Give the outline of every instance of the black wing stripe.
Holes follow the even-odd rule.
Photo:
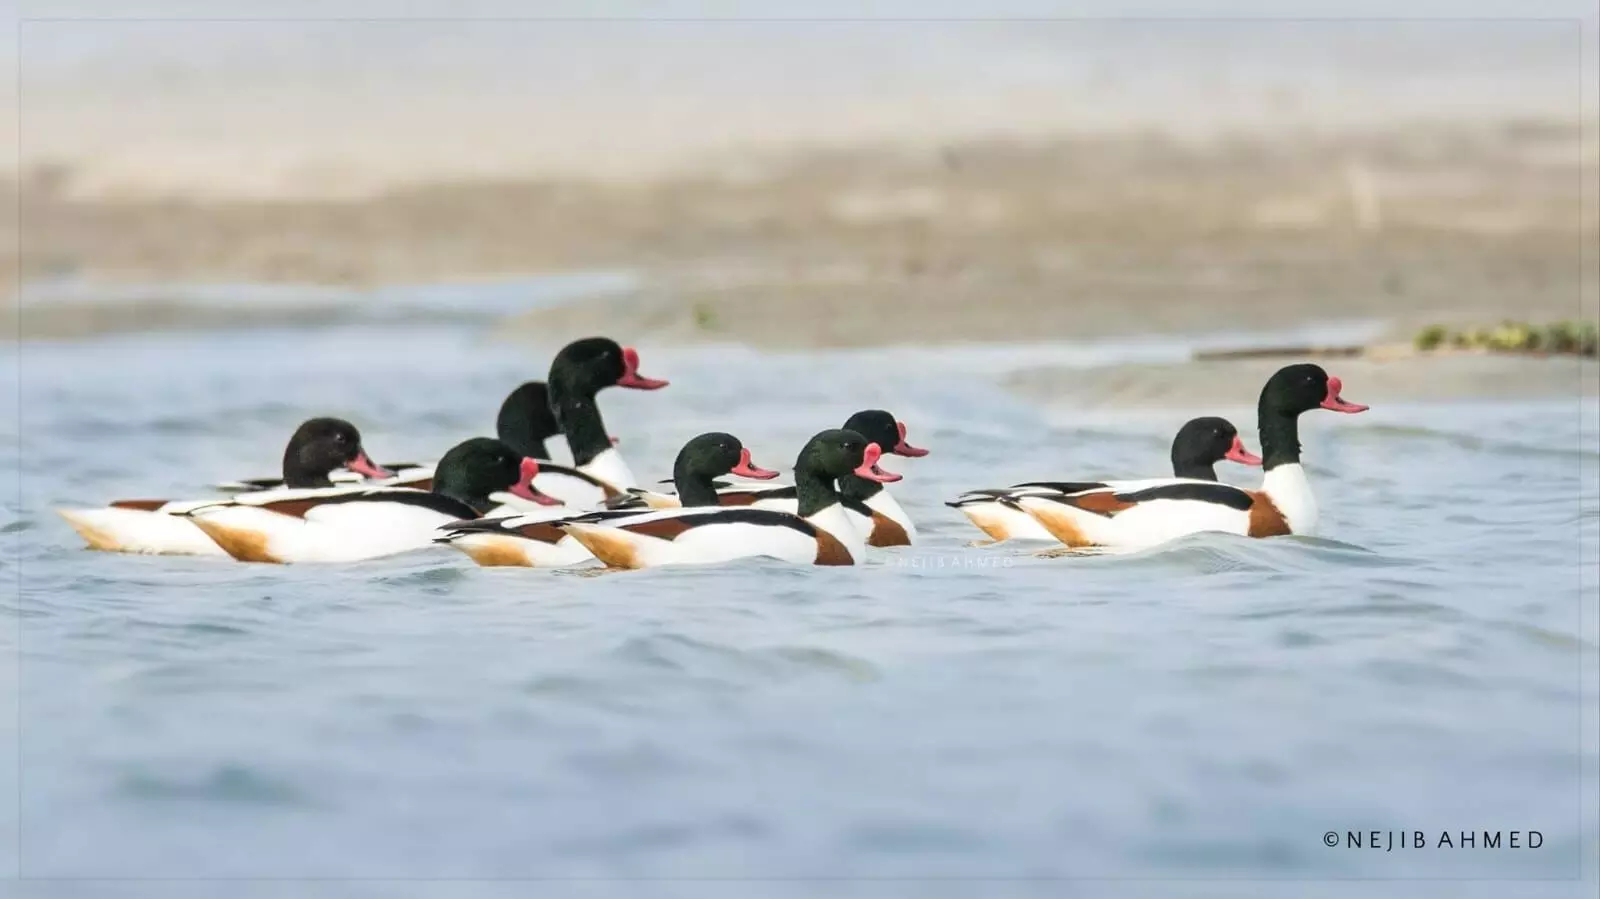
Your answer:
[[[764,501],[778,499],[793,499],[797,498],[796,486],[791,485],[783,487],[763,488],[756,487],[750,488],[739,488],[732,492],[748,493],[753,497],[753,501]]]
[[[994,502],[1011,493],[1012,488],[1005,489],[977,489],[965,491],[962,495],[955,500],[944,503],[953,508],[958,508],[965,505]]]
[[[745,524],[787,527],[808,536],[815,536],[815,526],[791,514],[772,510],[754,509],[743,507],[728,507],[719,509],[676,516],[676,520],[690,527],[713,524]]]
[[[1140,490],[1116,494],[1115,499],[1129,503],[1137,503],[1154,500],[1198,501],[1219,504],[1240,511],[1248,511],[1253,503],[1252,497],[1241,489],[1222,484],[1180,483],[1158,486]]]
[[[457,519],[476,519],[479,515],[471,506],[449,497],[430,492],[407,490],[378,490],[332,496],[321,500],[317,506],[357,502],[373,502],[396,503],[418,507],[453,516]]]
[[[1075,493],[1106,488],[1109,485],[1099,482],[1063,482],[1039,481],[1016,484],[1010,489],[1033,488],[1040,488],[1056,490],[1063,493]]]

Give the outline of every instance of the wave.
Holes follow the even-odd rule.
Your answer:
[[[1405,567],[1419,564],[1413,560],[1391,557],[1356,544],[1332,539],[1306,536],[1286,536],[1266,540],[1221,533],[1192,534],[1154,547],[1135,550],[1068,550],[1058,547],[1033,553],[1035,558],[1078,558],[1090,563],[1184,571],[1201,574],[1249,571],[1260,572],[1290,572],[1311,571],[1337,567],[1370,568]]]
[[[1413,425],[1377,424],[1371,426],[1352,428],[1340,436],[1342,441],[1354,443],[1370,440],[1409,440],[1439,443],[1455,449],[1509,456],[1523,456],[1534,455],[1557,458],[1600,459],[1600,451],[1588,449],[1531,444],[1487,438],[1474,434]]]
[[[825,674],[853,682],[868,682],[882,677],[878,667],[866,659],[822,647],[789,644],[749,649],[701,640],[678,634],[662,634],[628,639],[609,653],[612,657],[632,666],[699,677],[710,677],[730,682],[781,681],[811,674]]]
[[[118,791],[133,798],[148,800],[180,800],[277,805],[309,806],[314,804],[307,795],[289,783],[248,767],[224,763],[199,774],[161,774],[138,771],[124,775],[117,784]]]

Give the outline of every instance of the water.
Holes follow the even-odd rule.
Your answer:
[[[1580,829],[1580,765],[1595,765],[1596,745],[1580,741],[1579,706],[1597,698],[1580,665],[1594,650],[1597,428],[1572,402],[1411,406],[1308,419],[1306,454],[1325,508],[1324,538],[1255,542],[1210,536],[1127,557],[1041,559],[1020,551],[967,548],[977,532],[940,502],[961,489],[1030,477],[1159,472],[1173,428],[1187,415],[1048,415],[992,387],[993,352],[789,354],[642,347],[645,372],[674,381],[660,393],[604,392],[601,406],[641,477],[660,478],[680,442],[708,428],[739,433],[762,465],[786,468],[803,438],[863,407],[889,407],[934,454],[900,463],[896,493],[924,532],[920,544],[843,571],[762,564],[604,575],[478,569],[446,548],[345,567],[280,567],[87,553],[48,508],[132,496],[190,496],[216,478],[270,473],[288,431],[310,413],[354,418],[378,458],[434,458],[455,440],[487,430],[506,389],[543,371],[556,345],[508,344],[465,324],[117,337],[22,346],[20,390],[4,392],[4,466],[19,465],[21,497],[5,496],[6,565],[22,590],[7,649],[18,651],[15,735],[19,821],[0,816],[5,867],[60,895],[85,895],[87,878],[325,878],[314,883],[234,884],[251,895],[708,895],[1060,895],[1154,877],[1133,895],[1284,895],[1281,879],[1393,881],[1398,895],[1462,895],[1473,880],[1576,878],[1595,841]],[[1540,831],[1542,849],[1377,851],[1324,847],[1326,830]],[[216,895],[216,885],[126,885],[121,895]]]

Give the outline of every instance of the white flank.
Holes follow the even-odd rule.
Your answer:
[[[386,501],[379,492],[364,500],[329,504],[309,509],[303,519],[244,504],[222,505],[197,511],[195,517],[211,524],[259,536],[272,559],[281,562],[349,562],[382,557],[430,546],[439,526],[455,520],[455,516],[401,502]],[[495,511],[510,515],[516,511],[502,508]]]
[[[1004,505],[997,499],[990,498],[982,501],[965,503],[957,508],[979,528],[996,539],[1011,540],[1055,541],[1054,537],[1030,514]]]
[[[1019,494],[1016,502],[1041,521],[1058,516],[1070,522],[1080,534],[1094,545],[1112,548],[1131,549],[1153,546],[1195,533],[1220,532],[1248,535],[1249,513],[1222,504],[1197,500],[1146,500],[1110,516],[1075,508],[1048,498],[1048,493]],[[1159,486],[1192,483],[1206,484],[1215,486],[1216,482],[1168,478],[1108,482],[1107,488],[1072,495],[1085,496],[1101,493],[1127,493]]]
[[[583,538],[594,538],[625,542],[632,550],[636,567],[717,564],[744,558],[769,557],[796,564],[814,564],[819,546],[815,537],[785,526],[712,521],[694,526],[670,540],[646,536],[622,529],[627,525],[693,514],[717,514],[715,509],[677,509],[648,512],[599,524],[573,524],[569,529]],[[841,506],[833,504],[809,519],[810,523],[832,534],[858,562],[864,555],[864,538]]]
[[[637,567],[719,564],[745,558],[769,557],[797,564],[812,564],[817,554],[816,538],[787,527],[756,525],[745,523],[709,523],[694,527],[671,540],[659,539],[604,525],[572,525],[571,529],[583,537],[595,536],[624,541],[632,547]]]
[[[108,551],[145,554],[216,556],[226,554],[188,519],[161,511],[150,511],[116,508],[57,510],[60,514],[92,548]]]
[[[358,486],[262,490],[244,493],[232,498],[214,498],[170,501],[156,510],[139,510],[114,507],[57,511],[92,548],[110,551],[145,554],[190,555],[227,555],[207,535],[181,514],[208,506],[232,503],[261,504],[281,500],[353,492],[366,488]]]
[[[561,507],[539,507],[532,514],[502,506],[483,516],[480,523],[494,523],[498,528],[494,531],[475,530],[454,532],[442,527],[434,536],[444,538],[446,544],[477,559],[473,552],[480,550],[497,550],[518,555],[526,567],[566,567],[593,560],[592,554],[572,536],[566,534],[554,544],[528,538],[516,531],[527,524],[542,523],[571,516],[572,510]]]
[[[496,556],[507,554],[521,559],[521,564],[527,567],[544,568],[568,567],[592,561],[593,555],[571,535],[565,535],[555,545],[533,540],[514,533],[494,533],[473,531],[449,535],[446,544],[485,564],[478,557],[478,552],[491,552]],[[503,560],[494,564],[506,564]]]

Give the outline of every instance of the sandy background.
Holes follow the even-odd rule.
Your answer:
[[[1597,240],[1595,43],[1583,21],[1250,21],[1136,4],[1097,3],[1081,15],[1190,13],[1192,17],[1036,22],[664,21],[672,11],[705,15],[707,4],[659,5],[627,22],[24,21],[17,32],[18,156],[1,184],[18,249],[0,262],[27,290],[23,334],[44,337],[141,326],[127,302],[53,304],[62,285],[240,282],[362,286],[604,270],[639,275],[640,289],[515,318],[506,330],[618,331],[658,340],[739,342],[784,347],[1056,339],[1286,328],[1319,321],[1378,320],[1399,335],[1421,323],[1598,317],[1591,249]],[[1587,4],[1474,4],[1432,8],[1432,14],[1588,16]],[[93,3],[19,9],[35,16],[111,15]],[[1361,6],[1306,3],[1267,12],[1360,15]],[[183,309],[170,303],[147,316],[152,326],[182,325]],[[221,2],[205,12],[263,15],[261,4]],[[1048,14],[1044,4],[1017,3],[988,16]],[[316,7],[322,16],[364,8],[351,2]],[[752,8],[723,4],[713,13],[750,16]],[[498,11],[480,2],[456,15]]]

